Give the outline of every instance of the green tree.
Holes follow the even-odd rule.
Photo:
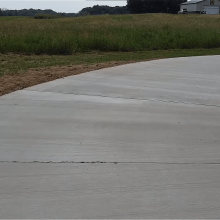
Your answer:
[[[4,16],[3,15],[1,8],[0,9],[0,16]]]
[[[180,4],[187,1],[188,0],[127,0],[127,7],[130,12],[130,13],[134,13],[138,14],[143,13],[168,13],[166,12],[172,13],[176,13],[178,12],[180,8]]]
[[[82,9],[79,13],[79,15],[83,15],[87,14],[94,15],[111,14],[127,14],[129,13],[126,6],[120,7],[118,6],[112,7],[104,5],[95,5],[92,7],[87,7]]]

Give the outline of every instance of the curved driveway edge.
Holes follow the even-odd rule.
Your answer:
[[[178,58],[137,63],[104,69],[66,78],[35,86],[0,97],[0,218],[88,218],[92,219],[101,218],[186,218],[218,218],[220,214],[220,147],[220,56],[198,57]]]

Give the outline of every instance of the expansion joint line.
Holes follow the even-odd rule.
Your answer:
[[[96,161],[83,161],[79,162],[73,161],[0,161],[0,163],[9,163],[14,164],[12,163],[19,164],[155,164],[180,165],[196,165],[200,164],[209,165],[220,165],[220,162],[114,162]]]
[[[127,100],[147,101],[157,102],[172,103],[178,104],[191,105],[192,105],[208,107],[220,107],[220,105],[214,104],[197,103],[191,102],[184,102],[172,100],[161,99],[151,98],[143,98],[123,97],[117,96],[119,97],[115,97],[103,95],[98,95],[80,94],[69,93],[61,92],[51,92],[49,93],[54,93],[66,95],[83,96],[94,97],[109,98]],[[44,93],[44,91],[41,91],[33,90],[31,91],[37,92]]]

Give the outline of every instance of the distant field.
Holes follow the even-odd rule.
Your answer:
[[[20,18],[24,19],[27,17],[15,16],[6,16],[8,17],[4,16],[2,17],[0,17],[0,21],[4,21],[13,20],[20,19]]]
[[[0,17],[0,53],[44,54],[54,55],[65,54],[63,55],[96,51],[105,52],[119,52],[149,51],[158,50],[181,49],[220,48],[220,16],[202,15],[178,15],[156,14],[143,14],[141,15],[120,15],[89,16],[73,18],[64,18],[45,20],[38,20],[30,18]]]

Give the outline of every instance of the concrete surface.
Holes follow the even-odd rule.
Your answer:
[[[0,97],[0,218],[76,218],[105,219],[124,218],[220,218],[220,63],[220,56],[202,57],[179,58],[138,63],[95,71],[54,81],[19,91]]]

